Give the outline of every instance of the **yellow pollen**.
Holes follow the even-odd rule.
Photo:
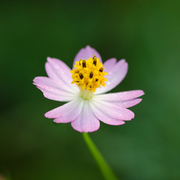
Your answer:
[[[105,86],[105,82],[108,79],[103,76],[109,74],[106,72],[104,72],[103,64],[100,61],[99,63],[99,58],[96,57],[96,55],[94,55],[93,58],[89,58],[88,60],[83,60],[81,59],[75,63],[73,70],[69,71],[72,73],[72,77],[73,81],[72,80],[71,84],[75,83],[82,89],[91,90],[89,91],[95,92],[96,90],[96,88],[100,88],[102,86],[100,85]]]

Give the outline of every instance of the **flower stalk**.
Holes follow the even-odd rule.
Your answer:
[[[117,178],[113,172],[110,167],[105,160],[91,139],[88,133],[82,132],[83,137],[86,144],[93,157],[97,164],[101,172],[105,179],[106,180],[117,180]]]

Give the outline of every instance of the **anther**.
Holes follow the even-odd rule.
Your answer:
[[[95,81],[96,83],[98,80],[98,78],[96,78]]]
[[[97,60],[95,59],[94,58],[93,63],[96,67],[97,63]]]
[[[86,61],[84,59],[82,63],[83,68],[87,67],[86,66]]]
[[[103,68],[102,67],[98,70],[101,72],[103,72]]]
[[[89,76],[89,78],[92,78],[93,77],[93,73],[92,70]]]
[[[80,79],[83,79],[83,75],[84,74],[80,73],[79,74]]]

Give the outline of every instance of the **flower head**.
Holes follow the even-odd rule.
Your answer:
[[[104,94],[102,93],[108,92],[119,84],[124,78],[128,69],[128,65],[125,60],[121,60],[117,63],[115,58],[108,59],[103,65],[101,57],[97,51],[89,46],[85,48],[81,49],[76,56],[74,60],[74,67],[72,70],[63,62],[57,59],[48,57],[45,67],[48,77],[38,77],[34,78],[33,82],[43,93],[46,98],[57,101],[66,102],[67,103],[50,111],[45,114],[45,117],[50,118],[54,118],[54,123],[66,123],[71,122],[71,126],[76,130],[80,132],[92,132],[98,130],[100,126],[100,121],[110,125],[121,125],[125,123],[124,121],[128,121],[134,118],[134,113],[127,108],[131,107],[139,103],[142,99],[136,97],[142,96],[145,93],[141,90],[136,90],[123,92]]]

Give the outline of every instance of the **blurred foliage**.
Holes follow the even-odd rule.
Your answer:
[[[180,1],[176,0],[168,1],[132,0],[124,1],[120,0],[104,1],[13,1],[0,1],[0,94],[0,145],[0,173],[14,180],[78,179],[95,180],[100,180],[102,177],[79,132],[74,131],[69,124],[56,124],[44,117],[44,113],[62,104],[45,99],[40,91],[32,85],[32,81],[35,76],[46,76],[44,66],[47,56],[59,58],[65,62],[71,67],[74,58],[77,52],[88,44],[96,49],[101,55],[104,61],[112,57],[119,59],[125,58],[129,65],[129,71],[124,81],[112,91],[114,92],[137,89],[145,90],[142,103],[132,108],[136,115],[135,119],[122,126],[109,126],[101,123],[101,127],[98,131],[91,134],[93,140],[119,178],[125,180],[159,180],[180,179],[180,135],[179,131],[180,123],[179,119],[180,115],[179,107],[180,93],[179,74],[180,60],[180,10]]]

